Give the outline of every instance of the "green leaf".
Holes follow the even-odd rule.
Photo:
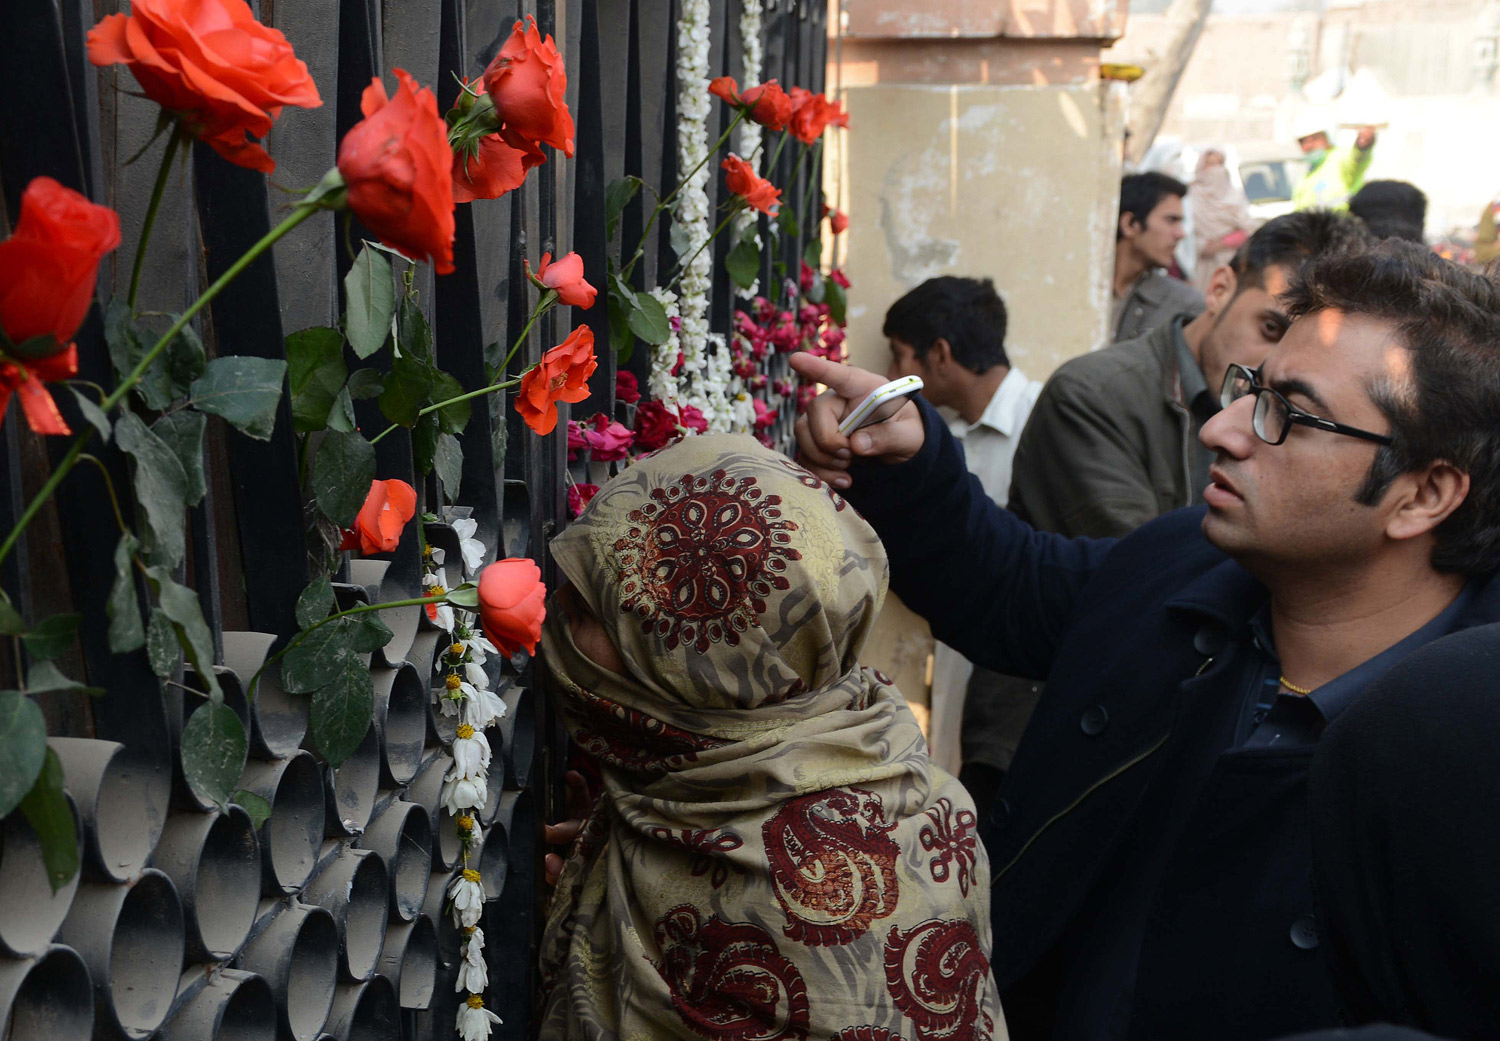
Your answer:
[[[383,415],[391,422],[409,428],[415,424],[421,409],[429,403],[432,384],[433,370],[422,361],[409,355],[402,355],[393,360],[391,373],[379,398],[379,405]]]
[[[412,444],[414,465],[418,474],[425,476],[431,472],[434,465],[438,439],[441,433],[439,420],[434,412],[427,415],[419,417],[412,431]]]
[[[421,361],[431,362],[434,356],[432,331],[420,307],[413,298],[408,296],[401,300],[398,318],[398,338],[401,352]]]
[[[351,525],[368,495],[376,472],[376,455],[374,447],[357,431],[345,432],[330,432],[319,445],[313,461],[311,487],[320,509],[337,527],[346,528]]]
[[[323,429],[329,424],[329,414],[345,382],[347,371],[343,358],[343,336],[336,328],[314,327],[291,334],[285,340],[293,426],[297,433],[306,433]]]
[[[445,434],[458,434],[463,432],[470,418],[473,398],[444,405],[436,411],[442,430]],[[432,385],[431,395],[434,404],[462,395],[466,393],[461,383],[451,375],[438,369]]]
[[[352,646],[356,652],[372,653],[387,645],[393,637],[393,633],[376,612],[363,612],[349,617],[346,623]]]
[[[142,532],[145,559],[151,563],[171,568],[182,560],[185,552],[184,518],[188,481],[177,455],[133,413],[126,411],[118,419],[115,429],[117,444],[135,460],[133,483],[137,501],[143,507],[145,523]]]
[[[79,867],[79,851],[75,818],[64,792],[63,770],[55,752],[47,748],[41,772],[19,806],[38,838],[51,889],[55,892],[76,875]]]
[[[247,739],[242,721],[234,711],[222,703],[209,702],[200,705],[192,714],[182,732],[180,754],[184,778],[190,789],[201,799],[212,802],[222,807],[226,806],[245,765],[247,750]]]
[[[434,465],[446,497],[451,501],[457,500],[461,480],[463,457],[462,448],[457,438],[450,434],[444,433],[439,436],[434,457]]]
[[[812,238],[805,244],[802,256],[803,261],[811,268],[817,271],[821,269],[822,255],[822,241],[817,238]]]
[[[222,702],[223,695],[214,672],[215,645],[212,633],[203,616],[200,600],[195,591],[174,581],[166,568],[154,567],[147,569],[147,575],[156,585],[160,610],[175,625],[178,641],[200,679],[208,685],[210,699],[216,704]]]
[[[478,587],[476,583],[467,582],[448,591],[447,600],[451,604],[469,609],[477,609],[479,605]]]
[[[0,819],[14,810],[32,787],[41,771],[47,751],[45,721],[40,708],[22,693],[12,690],[0,691]]]
[[[633,354],[635,335],[629,331],[628,318],[632,307],[625,305],[613,291],[608,295],[608,309],[610,336],[610,344],[616,356],[617,364],[623,366]]]
[[[384,375],[378,370],[371,368],[361,368],[350,374],[346,388],[354,400],[364,400],[378,397],[384,387]]]
[[[606,190],[606,243],[614,238],[623,210],[638,191],[642,183],[640,179],[632,176],[627,176],[611,183]]]
[[[314,579],[299,596],[295,608],[295,616],[300,629],[305,630],[330,615],[336,602],[330,579],[325,575]]]
[[[270,440],[288,364],[284,360],[243,356],[224,356],[212,360],[201,377],[194,381],[190,389],[192,402],[199,410],[220,416],[248,436],[260,440]]]
[[[111,424],[105,412],[85,394],[79,389],[75,387],[70,387],[76,399],[81,413],[85,419],[101,435],[101,440],[107,443],[111,437],[112,429]]]
[[[649,344],[656,345],[664,343],[670,338],[671,332],[670,322],[663,306],[656,298],[647,293],[641,293],[636,296],[637,308],[630,313],[628,320],[629,327],[636,335]]]
[[[838,325],[845,325],[847,313],[847,295],[844,288],[832,279],[827,279],[824,285],[825,299],[829,306],[831,320]]]
[[[753,237],[746,235],[730,252],[726,259],[726,268],[734,282],[742,289],[748,289],[754,284],[760,274],[760,251]]]
[[[373,716],[373,688],[369,671],[357,657],[351,655],[339,660],[334,679],[313,694],[310,707],[310,728],[318,749],[332,767],[339,768],[359,746],[370,728]]]
[[[345,333],[357,357],[366,358],[378,351],[387,338],[396,303],[390,261],[366,242],[344,280],[346,303]]]
[[[66,652],[73,645],[82,614],[53,615],[43,620],[21,636],[29,655],[35,660],[50,660]]]
[[[796,240],[800,235],[800,226],[794,211],[790,206],[782,206],[776,219],[781,229],[789,237]]]
[[[673,220],[670,226],[668,236],[670,245],[679,261],[686,261],[692,251],[692,244],[691,231],[688,225],[682,222]]]
[[[148,661],[154,674],[163,679],[171,676],[182,656],[175,629],[170,620],[160,608],[152,609],[147,625],[145,643]]]
[[[231,802],[242,807],[250,818],[255,829],[259,830],[272,813],[271,803],[257,794],[240,788],[231,794],[230,798]]]
[[[358,427],[353,407],[353,400],[347,387],[340,390],[327,416],[327,428],[333,430],[346,433],[353,431]]]
[[[160,417],[150,428],[173,453],[181,465],[185,480],[185,505],[196,506],[206,494],[203,442],[207,419],[203,414],[189,410],[181,410]]]
[[[22,634],[25,630],[24,620],[19,613],[4,596],[0,594],[0,634],[18,636]]]
[[[283,688],[290,693],[309,694],[333,681],[345,658],[356,658],[352,638],[352,629],[342,617],[307,632],[294,643],[282,658],[281,671]]]
[[[132,568],[133,556],[139,545],[134,536],[127,532],[122,534],[114,552],[115,577],[106,605],[106,613],[109,619],[108,638],[110,649],[115,653],[124,653],[138,649],[145,643],[145,635]]]
[[[175,397],[181,397],[195,380],[204,372],[208,363],[204,346],[196,330],[189,323],[181,329],[171,344],[164,350],[163,355]],[[174,325],[179,316],[174,314],[169,316]]]
[[[105,316],[105,336],[112,364],[118,377],[122,379],[134,369],[150,348],[143,332],[132,318],[129,307],[123,299],[113,298],[107,306]],[[174,399],[170,377],[162,358],[158,357],[145,371],[134,389],[148,407],[155,410],[162,410],[168,407]]]
[[[103,688],[90,686],[65,676],[52,661],[42,661],[34,665],[28,672],[26,685],[28,693],[44,693],[62,691],[75,691],[96,697],[105,693]]]

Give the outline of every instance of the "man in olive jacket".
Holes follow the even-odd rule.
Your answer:
[[[889,551],[892,590],[932,624],[934,634],[984,666],[1048,681],[1034,718],[980,833],[990,858],[994,977],[1014,1041],[1262,1041],[1339,1022],[1322,954],[1312,876],[1306,781],[1324,730],[1378,678],[1421,646],[1451,632],[1500,620],[1500,363],[1500,286],[1412,244],[1392,239],[1373,248],[1321,256],[1300,272],[1286,301],[1292,325],[1256,371],[1233,367],[1220,391],[1224,406],[1200,432],[1215,456],[1204,506],[1169,513],[1121,539],[1071,539],[1033,529],[986,498],[935,411],[918,400],[888,420],[843,437],[836,425],[884,377],[802,354],[790,357],[796,372],[830,387],[797,423],[801,458],[871,523]],[[1433,673],[1429,688],[1439,697],[1452,677]],[[937,989],[933,1001],[972,1000]]]
[[[1205,310],[1195,318],[1181,313],[1141,336],[1067,361],[1047,382],[1021,436],[1013,464],[1009,508],[1037,528],[1071,536],[1121,536],[1168,511],[1202,501],[1210,458],[1196,437],[1204,422],[1218,410],[1217,391],[1230,362],[1256,367],[1285,332],[1289,319],[1276,299],[1305,260],[1368,238],[1359,223],[1328,211],[1309,211],[1276,218],[1260,228],[1210,280]]]

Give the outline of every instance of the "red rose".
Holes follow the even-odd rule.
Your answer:
[[[839,268],[834,268],[828,273],[828,278],[843,288],[847,289],[850,288],[851,283]]]
[[[724,76],[714,79],[710,84],[709,91],[734,107],[745,109],[749,118],[773,131],[783,130],[794,109],[794,103],[774,79],[740,93],[734,77]]]
[[[843,233],[849,226],[849,218],[842,211],[836,210],[832,210],[829,215],[831,232],[835,235]]]
[[[589,326],[580,326],[563,342],[545,353],[539,363],[522,376],[515,405],[523,420],[536,434],[545,436],[555,428],[557,418],[556,401],[579,402],[589,397],[588,379],[597,367],[594,351],[594,336]]]
[[[645,451],[653,451],[664,447],[681,435],[677,413],[661,401],[645,401],[638,406],[635,419],[636,447]]]
[[[617,371],[615,391],[617,401],[629,404],[639,403],[641,397],[638,382],[634,373],[627,370]]]
[[[598,485],[588,484],[569,484],[567,491],[568,508],[571,517],[577,519],[592,500],[599,490]]]
[[[526,558],[507,558],[489,565],[481,572],[478,584],[480,622],[486,636],[502,654],[508,657],[523,649],[529,653],[534,652],[546,614],[545,605],[546,589],[541,580],[541,572],[535,562]]]
[[[590,451],[590,460],[604,462],[627,459],[628,451],[635,441],[636,435],[628,428],[599,412],[590,421],[592,429],[584,428],[582,436]]]
[[[393,70],[399,82],[395,97],[389,98],[378,76],[363,92],[361,108],[365,118],[345,135],[338,151],[338,168],[348,187],[348,206],[382,242],[415,260],[431,259],[438,274],[453,272],[453,157],[433,93],[400,68]]]
[[[93,65],[125,64],[148,97],[164,109],[182,119],[190,131],[231,163],[269,173],[276,166],[263,147],[247,138],[265,136],[284,105],[311,108],[322,104],[314,81],[281,32],[258,22],[244,0],[133,0],[130,14],[109,14],[87,34],[88,57]]]
[[[536,275],[545,287],[556,292],[560,301],[565,305],[588,309],[593,305],[598,291],[584,279],[584,265],[581,256],[576,253],[569,253],[552,263],[550,251],[542,256]]]
[[[32,430],[39,434],[66,435],[72,433],[43,382],[65,380],[77,375],[77,347],[71,343],[65,350],[44,358],[34,360],[10,359],[0,355],[0,419],[3,415],[13,392],[19,395],[22,408]]]
[[[372,481],[371,489],[351,528],[346,530],[341,549],[358,549],[365,554],[387,553],[395,550],[405,526],[415,515],[416,494],[412,486],[398,479]]]
[[[533,144],[519,138],[514,146],[499,132],[480,138],[477,154],[464,156],[460,149],[453,153],[453,192],[455,203],[497,198],[521,186],[530,169],[545,162],[545,155]]]
[[[94,204],[84,196],[45,176],[32,179],[22,196],[20,214],[12,236],[0,244],[0,328],[15,348],[36,337],[50,336],[55,344],[43,356],[60,352],[74,336],[94,299],[98,266],[103,257],[120,244],[119,220],[114,210]],[[35,347],[27,351],[35,358]]]
[[[738,156],[731,154],[720,164],[726,172],[726,184],[730,191],[744,199],[746,205],[774,217],[779,206],[780,191],[767,180],[756,175],[752,166]]]
[[[485,86],[511,143],[519,148],[521,141],[552,146],[570,157],[574,154],[574,123],[565,101],[566,73],[563,61],[550,34],[542,38],[533,17],[528,16],[525,24],[516,22],[511,36],[484,73]]]
[[[679,422],[687,430],[705,433],[709,430],[708,423],[700,409],[695,406],[683,404],[679,408]]]
[[[800,87],[793,87],[790,96],[794,108],[788,126],[793,136],[806,145],[816,144],[828,125],[849,126],[848,115],[843,111],[841,103],[831,102],[822,94],[813,94]]]

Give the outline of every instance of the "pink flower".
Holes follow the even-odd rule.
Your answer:
[[[586,309],[592,307],[597,294],[597,289],[584,279],[584,260],[575,251],[558,258],[554,263],[549,252],[543,254],[536,273],[537,277],[545,287],[557,293],[559,301],[565,305]]]
[[[846,289],[850,288],[851,283],[839,268],[834,268],[828,274],[829,279]]]
[[[817,272],[803,260],[800,267],[799,278],[800,289],[803,293],[807,293],[813,288]]]
[[[681,424],[685,429],[703,433],[708,432],[708,423],[701,411],[695,406],[683,404],[680,408],[679,415]]]
[[[587,426],[583,431],[582,436],[590,451],[591,459],[595,461],[617,461],[627,458],[629,448],[634,444],[636,436],[632,431],[621,424],[613,421],[601,412],[589,420],[590,430]]]
[[[576,461],[580,451],[587,447],[582,423],[576,420],[570,420],[568,425],[567,446],[569,461]]]
[[[575,519],[579,517],[599,490],[598,485],[588,484],[570,484],[567,489],[567,499],[570,516]]]
[[[759,398],[753,398],[752,402],[755,411],[754,428],[757,432],[768,430],[775,422],[778,414]]]

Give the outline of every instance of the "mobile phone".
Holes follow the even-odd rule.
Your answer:
[[[890,419],[900,410],[909,399],[920,391],[925,386],[919,376],[902,376],[875,389],[844,417],[838,427],[838,432],[846,437],[861,428]]]

